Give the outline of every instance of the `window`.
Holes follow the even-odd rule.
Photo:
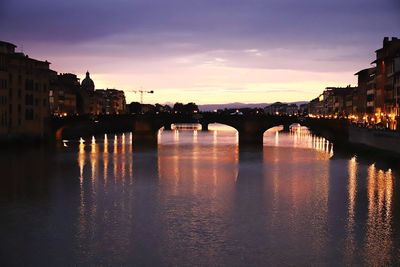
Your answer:
[[[34,85],[33,80],[26,79],[25,84],[25,90],[30,91],[32,91],[34,89]]]
[[[33,105],[34,101],[33,95],[29,94],[26,94],[25,97],[25,104],[28,105]]]
[[[34,113],[32,109],[26,109],[25,112],[25,120],[30,121],[31,119],[32,121],[34,117]]]

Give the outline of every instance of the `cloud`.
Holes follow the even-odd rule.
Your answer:
[[[103,84],[114,84],[128,89],[141,83],[160,88],[163,83],[166,91],[172,88],[185,88],[186,92],[206,89],[196,89],[196,84],[203,82],[216,89],[236,91],[228,88],[249,88],[249,78],[255,78],[258,82],[267,84],[275,79],[270,73],[286,75],[288,70],[317,79],[325,79],[327,83],[340,76],[353,80],[353,73],[362,68],[368,67],[374,56],[373,51],[380,47],[383,36],[399,36],[399,0],[340,0],[332,1],[310,0],[167,0],[73,0],[65,1],[43,0],[1,0],[0,5],[0,31],[4,40],[24,45],[24,49],[34,58],[48,59],[56,71],[82,73],[89,68]],[[301,77],[289,71],[288,82]],[[278,91],[270,90],[278,95]]]

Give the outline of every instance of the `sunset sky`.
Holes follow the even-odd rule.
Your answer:
[[[128,91],[143,89],[156,91],[153,95],[145,94],[144,101],[150,103],[180,102],[213,103],[244,102],[249,103],[311,100],[327,86],[356,85],[354,73],[363,68],[369,67],[374,58],[374,51],[381,47],[383,36],[400,36],[400,1],[394,0],[242,0],[73,0],[64,1],[44,0],[0,0],[0,40],[11,42],[18,45],[17,51],[23,51],[34,58],[50,61],[52,69],[61,72],[73,72],[83,79],[85,71],[89,70],[97,88],[114,88],[126,90],[127,102],[140,100],[140,95]]]

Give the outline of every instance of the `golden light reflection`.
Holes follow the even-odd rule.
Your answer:
[[[178,141],[171,144],[159,144],[158,149],[158,164],[160,181],[173,185],[168,193],[174,195],[183,193],[186,181],[193,181],[193,194],[204,194],[212,192],[213,197],[217,195],[219,191],[223,190],[223,184],[227,182],[234,184],[237,177],[238,168],[236,164],[238,163],[238,150],[237,145],[225,145],[218,142],[220,137],[217,130],[212,130],[212,139],[210,145],[203,147],[192,141],[193,146],[187,146],[181,145]],[[179,132],[176,130],[171,133],[174,137],[174,142],[180,139],[185,140],[188,138],[200,142],[207,142],[208,135],[200,135],[197,130],[191,131],[187,131],[183,130]],[[222,146],[226,151],[221,151]],[[167,136],[170,132],[164,132]]]
[[[126,173],[125,165],[126,163],[126,142],[125,138],[126,138],[125,134],[123,133],[121,137],[121,148],[120,159],[122,160],[118,161],[122,164],[120,164],[121,168],[119,173],[121,174],[120,177],[125,183]]]
[[[179,142],[179,130],[176,129],[173,131],[174,135],[174,140],[175,142]]]
[[[85,146],[84,141],[81,137],[79,143],[79,145],[78,150],[79,148],[78,157],[78,161],[80,172],[80,183],[82,186],[83,176],[83,170],[85,163]]]
[[[107,183],[108,179],[108,166],[109,162],[108,145],[108,137],[106,133],[104,137],[103,152],[103,172],[105,184]]]
[[[129,181],[129,185],[131,185],[133,181],[133,163],[132,148],[133,150],[132,143],[132,132],[130,132],[129,135],[128,155],[128,163]]]
[[[328,229],[328,219],[329,177],[329,164],[328,157],[321,158],[321,154],[313,150],[289,149],[283,149],[279,147],[270,147],[264,150],[264,173],[265,187],[264,191],[271,195],[266,204],[266,212],[271,212],[271,219],[266,226],[271,229],[285,229],[289,232],[284,234],[290,240],[284,241],[289,243],[304,242],[308,242],[312,255],[318,256],[325,254],[329,242]],[[312,228],[312,236],[304,236],[304,229]],[[314,162],[319,161],[318,168],[308,168],[310,162]],[[288,140],[282,135],[281,142],[285,144]]]
[[[394,185],[393,183],[394,178],[390,169],[386,173],[382,170],[377,170],[373,163],[368,169],[367,187],[368,195],[368,214],[365,245],[364,249],[367,261],[369,265],[378,266],[386,266],[390,265],[391,249],[393,245],[392,236],[392,227],[393,213],[392,206]]]
[[[91,148],[90,160],[91,166],[91,180],[93,184],[94,184],[97,177],[98,157],[98,150],[97,148],[98,144],[96,144],[96,140],[94,136],[92,137]]]
[[[93,135],[91,142],[91,153],[94,154],[96,153],[96,140],[94,136]]]
[[[292,138],[288,139],[284,138],[281,142],[280,137],[282,134],[286,135],[287,134],[280,131],[284,128],[280,127],[274,127],[265,132],[264,137],[264,143],[268,145],[269,144],[276,146],[286,146],[298,148],[308,148],[317,150],[329,154],[331,157],[333,154],[333,144],[324,138],[314,135],[307,127],[303,126],[298,126],[294,127],[290,128],[289,136]],[[274,136],[271,135],[274,134]]]
[[[198,132],[199,131],[195,130],[193,132],[193,143],[195,143],[195,145],[198,141]]]
[[[85,145],[83,139],[80,140],[78,148],[78,161],[80,169],[81,182],[80,187],[80,198],[78,230],[76,236],[79,242],[87,242],[93,238],[93,235],[98,235],[101,231],[96,227],[99,222],[103,223],[105,228],[112,226],[116,219],[114,214],[125,214],[127,209],[129,214],[129,202],[124,201],[128,198],[124,189],[125,184],[120,184],[122,187],[117,187],[113,184],[107,182],[113,175],[109,173],[110,161],[114,166],[119,165],[124,169],[129,167],[124,166],[122,162],[127,160],[126,156],[119,157],[115,154],[123,152],[118,150],[118,145],[124,142],[122,138],[119,139],[114,135],[114,149],[112,158],[107,147],[109,143],[113,144],[105,134],[103,146],[104,145],[102,152],[100,144],[93,137],[87,147],[91,150],[85,152]],[[86,159],[90,168],[90,180],[85,181],[83,169],[85,164]],[[113,246],[117,246],[117,250],[126,246],[122,239],[111,240]],[[115,197],[111,206],[104,205],[108,197],[108,191],[115,192],[112,197]],[[99,164],[102,164],[103,172],[99,171]],[[129,151],[129,144],[125,152]],[[93,248],[88,248],[89,251]]]
[[[348,191],[348,213],[346,229],[346,244],[345,257],[346,263],[350,265],[355,263],[353,261],[357,246],[356,242],[355,231],[356,222],[355,213],[356,206],[357,188],[357,162],[355,156],[348,162],[348,183],[347,187]]]
[[[106,133],[104,136],[104,149],[103,150],[104,154],[107,154],[108,152],[108,138]]]

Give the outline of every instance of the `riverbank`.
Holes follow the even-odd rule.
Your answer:
[[[364,128],[357,127],[353,126],[349,126],[349,143],[363,146],[374,149],[387,152],[395,155],[400,156],[400,133],[398,132],[381,130]]]

